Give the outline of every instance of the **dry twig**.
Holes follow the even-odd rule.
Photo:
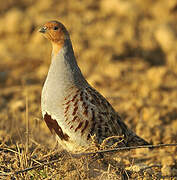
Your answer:
[[[173,143],[175,144],[164,144],[152,145],[136,146],[128,147],[124,147],[116,148],[108,150],[102,150],[95,152],[80,153],[79,155],[90,155],[99,154],[115,152],[128,150],[144,148],[155,148],[168,147],[177,146],[177,143]],[[51,164],[59,161],[59,159],[56,159],[48,162],[33,166],[33,167],[28,168],[13,172],[7,173],[5,173],[1,172],[0,175],[1,176],[16,175],[21,173],[28,172],[28,171],[40,168],[44,166],[51,165]],[[0,151],[4,151],[9,149],[6,149],[0,148]]]
[[[137,149],[144,148],[157,148],[166,147],[173,146],[177,146],[177,143],[173,143],[175,144],[166,144],[150,145],[135,146],[127,147],[123,147],[111,149],[106,150],[102,150],[95,152],[80,153],[80,155],[90,155],[99,154],[108,153],[122,151]]]

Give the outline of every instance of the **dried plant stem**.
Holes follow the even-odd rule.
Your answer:
[[[38,165],[33,166],[29,168],[25,168],[25,169],[13,172],[7,173],[0,173],[0,176],[5,176],[14,175],[18,175],[18,174],[27,172],[31,170],[37,169],[47,165],[51,165],[50,164],[60,161],[57,159],[55,160],[51,160],[53,161],[48,162]]]
[[[25,97],[26,103],[26,115],[25,113],[26,121],[26,154],[28,152],[29,144],[29,113],[28,100],[28,93],[26,90],[26,99]]]
[[[177,146],[177,143],[173,143],[175,144],[166,144],[150,145],[135,146],[127,147],[123,147],[111,149],[106,150],[102,150],[94,152],[82,153],[79,154],[81,155],[90,155],[97,154],[108,153],[122,151],[137,149],[144,148],[157,148],[166,147],[173,146]]]
[[[166,144],[150,145],[138,146],[126,147],[114,148],[114,149],[98,151],[96,152],[81,153],[78,155],[87,155],[100,154],[114,152],[129,150],[135,149],[146,148],[157,148],[177,146],[177,143],[173,143],[175,144]],[[16,175],[22,173],[27,172],[34,169],[40,168],[44,166],[46,166],[59,161],[59,159],[57,159],[44,163],[42,163],[38,165],[36,165],[32,167],[20,170],[21,171],[18,171],[7,173],[0,172],[0,176]],[[0,148],[0,151],[7,150],[9,149],[5,148],[7,149]]]

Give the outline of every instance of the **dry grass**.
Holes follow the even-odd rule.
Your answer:
[[[153,150],[142,149],[106,154],[103,160],[92,156],[73,157],[68,153],[62,150],[57,144],[42,120],[40,109],[40,100],[41,88],[48,70],[51,48],[49,43],[36,32],[39,26],[49,20],[58,19],[64,23],[69,29],[75,52],[79,65],[88,81],[105,96],[120,114],[128,126],[143,138],[156,144],[163,143],[177,143],[177,45],[177,25],[176,21],[177,13],[177,5],[176,0],[163,0],[151,1],[133,0],[125,1],[117,0],[87,1],[69,0],[65,1],[49,0],[25,0],[13,1],[9,0],[0,3],[0,22],[2,26],[0,30],[0,144],[0,178],[6,179],[59,179],[144,179],[177,178],[177,147],[169,147]],[[15,172],[38,165],[40,166],[27,172],[10,175]],[[56,160],[57,161],[44,166],[40,165]]]

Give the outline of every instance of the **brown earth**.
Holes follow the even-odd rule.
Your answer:
[[[55,147],[55,142],[46,126],[42,120],[40,106],[40,98],[41,90],[50,62],[51,47],[48,41],[41,36],[37,31],[42,24],[50,20],[60,20],[69,30],[79,65],[86,78],[95,88],[105,96],[119,113],[129,127],[142,137],[153,144],[168,143],[177,143],[177,0],[163,0],[150,1],[134,0],[104,0],[98,1],[90,0],[86,1],[72,0],[59,1],[55,0],[20,0],[16,1],[7,0],[0,3],[0,101],[0,178],[7,179],[55,179],[122,179],[128,177],[134,179],[159,179],[163,177],[169,179],[173,177],[177,179],[177,147],[169,147],[157,149],[151,151],[143,149],[111,154],[107,154],[104,160],[93,161],[93,157],[74,158],[62,150],[60,146]],[[10,173],[47,162],[58,158],[56,163],[16,175],[10,175]]]

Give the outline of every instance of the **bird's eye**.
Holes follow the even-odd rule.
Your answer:
[[[55,26],[54,25],[53,30],[58,30],[58,28],[59,27]]]

